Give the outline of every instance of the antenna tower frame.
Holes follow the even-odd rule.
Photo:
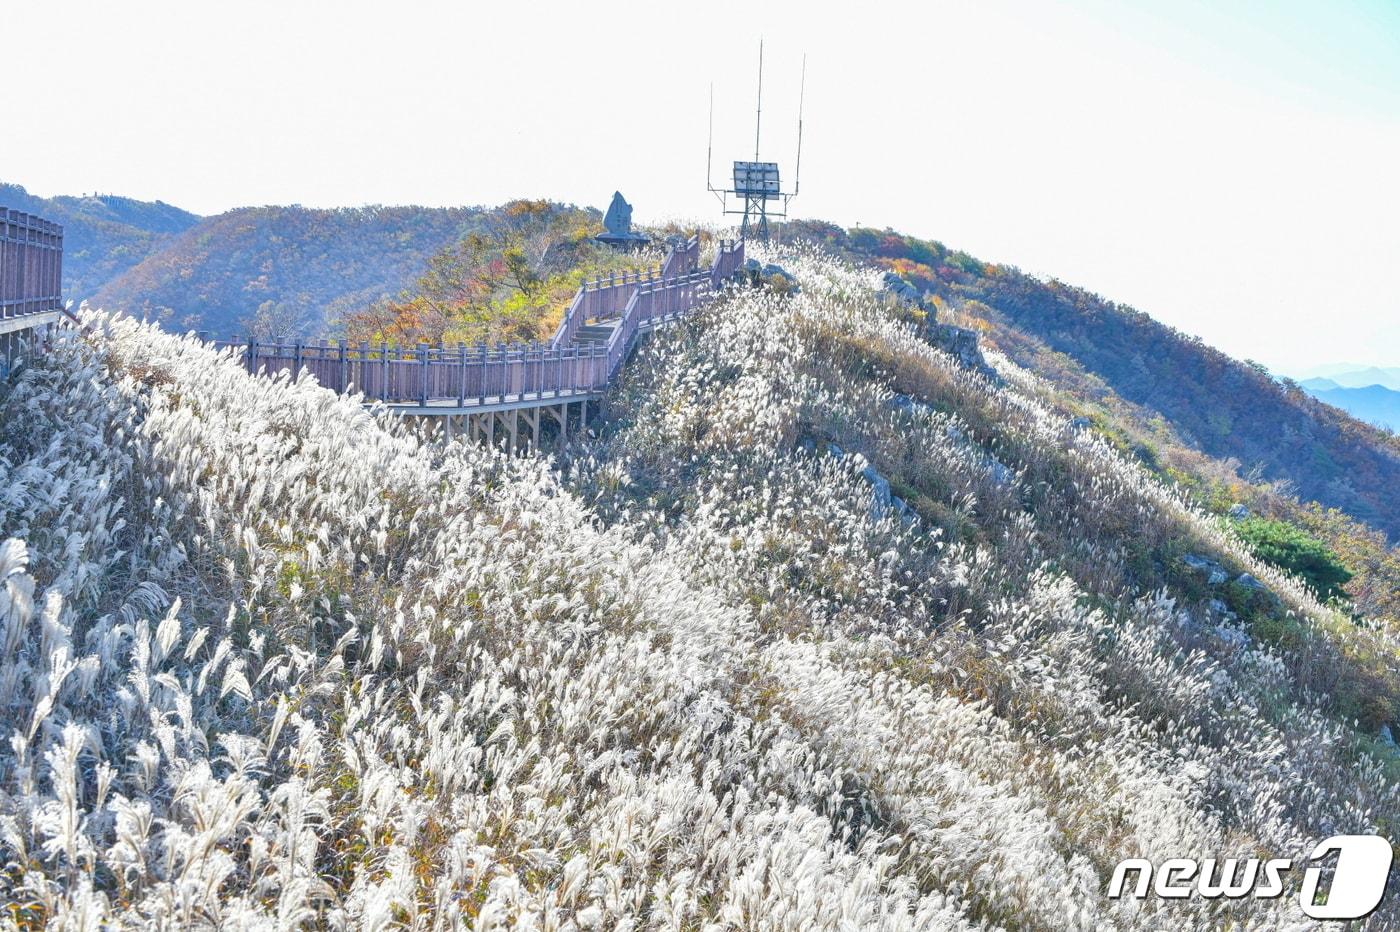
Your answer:
[[[754,158],[752,162],[734,162],[733,188],[715,187],[712,181],[713,125],[714,100],[713,82],[710,87],[709,136],[707,151],[707,190],[716,196],[725,215],[742,215],[740,237],[745,240],[752,234],[761,241],[768,241],[770,233],[769,218],[787,219],[789,202],[799,194],[805,96],[805,77],[806,55],[803,56],[800,84],[796,160],[794,186],[791,192],[782,192],[779,178],[778,163],[760,161],[762,112],[763,40],[760,39],[758,71]],[[781,207],[770,207],[770,202],[781,203]]]

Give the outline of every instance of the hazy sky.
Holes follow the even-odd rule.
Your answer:
[[[806,126],[798,215],[892,227],[1089,288],[1134,306],[1234,354],[1293,371],[1328,360],[1400,366],[1400,2],[1119,2],[948,2],[828,4],[427,2],[40,3],[0,0],[0,36],[34,62],[23,94],[0,93],[0,177],[43,195],[100,191],[163,200],[206,214],[239,205],[492,204],[517,196],[543,196],[604,207],[615,187],[629,196],[639,218],[719,218],[704,184],[708,86],[715,82],[715,165],[752,156],[756,38],[767,36],[763,155],[792,170],[800,55],[808,54]]]

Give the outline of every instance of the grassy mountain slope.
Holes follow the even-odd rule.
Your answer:
[[[91,297],[103,283],[119,275],[159,249],[171,237],[189,228],[199,221],[198,216],[161,202],[145,202],[114,195],[39,197],[29,194],[22,186],[0,182],[0,205],[35,214],[63,225],[65,229],[64,284],[65,295],[77,301]]]
[[[1296,856],[1332,832],[1392,831],[1400,802],[1400,765],[1373,730],[1396,716],[1395,641],[1321,608],[1302,587],[1256,561],[1225,524],[1195,509],[1096,432],[1074,427],[1053,387],[992,353],[1006,384],[992,384],[925,343],[906,311],[881,297],[877,275],[820,259],[779,256],[803,287],[796,297],[744,290],[658,336],[633,361],[594,443],[555,465],[460,443],[440,447],[306,381],[255,379],[198,343],[104,318],[25,372],[5,402],[27,416],[0,421],[0,525],[10,540],[0,552],[0,705],[26,731],[0,747],[6,877],[26,890],[20,920],[216,926],[416,924],[915,929],[1284,927],[1300,921],[1294,899],[1109,901],[1103,894],[1113,863],[1126,856]],[[1266,590],[1204,581],[1180,559],[1193,553],[1264,581]],[[1400,921],[1394,889],[1373,919],[1378,929]]]
[[[422,273],[429,257],[470,230],[483,211],[473,208],[374,207],[328,210],[293,207],[242,208],[206,219],[173,239],[164,248],[102,287],[94,298],[95,305],[160,320],[174,330],[199,329],[220,337],[240,336],[256,317],[267,321],[283,336],[316,336],[341,314],[397,292]]]
[[[794,234],[810,237],[895,270],[920,288],[930,290],[1022,365],[1069,386],[1083,375],[1145,413],[1144,422],[1159,418],[1181,442],[1216,459],[1235,461],[1243,471],[1288,484],[1299,497],[1340,509],[1387,532],[1395,540],[1400,531],[1400,440],[1318,401],[1288,383],[1279,384],[1258,367],[1238,361],[1135,310],[1057,281],[1042,282],[1010,267],[988,264],[938,244],[871,229],[843,230],[825,223],[793,223]]]

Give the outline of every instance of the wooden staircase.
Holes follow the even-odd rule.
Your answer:
[[[582,325],[574,334],[573,344],[583,346],[604,345],[608,344],[619,325],[620,321],[615,319]]]

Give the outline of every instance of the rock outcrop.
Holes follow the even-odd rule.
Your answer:
[[[1205,577],[1208,584],[1212,586],[1223,584],[1230,576],[1220,563],[1203,556],[1195,554],[1186,554],[1181,557],[1182,563],[1195,572]]]
[[[924,334],[929,343],[948,353],[964,368],[971,369],[999,383],[1000,379],[995,370],[987,364],[980,350],[976,333],[970,330],[937,321],[936,308],[927,295],[893,272],[885,272],[882,281],[883,290],[906,305],[919,308],[926,313]]]
[[[1246,589],[1258,592],[1269,592],[1268,587],[1254,576],[1248,573],[1243,573],[1235,579],[1236,584]]]
[[[794,275],[783,267],[775,263],[760,264],[756,259],[748,258],[742,266],[740,273],[749,284],[755,287],[766,286],[782,294],[795,294],[801,290]]]
[[[931,303],[911,284],[893,272],[886,272],[882,280],[884,290],[908,305],[920,307],[931,312],[933,309]]]
[[[994,369],[987,364],[980,350],[977,334],[970,330],[949,324],[940,324],[931,318],[925,329],[925,337],[931,344],[949,354],[961,367],[978,372],[989,379],[999,383],[1001,379]]]

